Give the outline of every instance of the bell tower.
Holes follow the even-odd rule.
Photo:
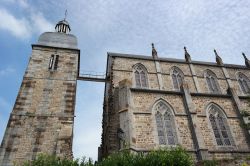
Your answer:
[[[70,25],[64,18],[61,22],[60,20],[55,27],[56,32],[46,32],[40,35],[37,43],[32,45],[32,53],[26,70],[12,111],[10,115],[2,143],[0,147],[0,165],[8,166],[12,166],[14,162],[21,162],[25,160],[31,160],[35,158],[38,153],[42,153],[53,154],[62,157],[72,158],[72,149],[73,131],[75,104],[77,78],[79,73],[80,51],[77,46],[77,39],[74,35],[70,34]]]

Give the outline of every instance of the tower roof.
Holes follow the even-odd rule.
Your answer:
[[[57,23],[55,27],[56,31],[57,32],[46,32],[40,35],[40,36],[37,43],[39,45],[50,46],[55,47],[66,48],[77,49],[77,40],[76,36],[68,33],[71,31],[69,23],[66,21],[67,9],[65,13],[65,18]]]
[[[66,22],[67,13],[67,9],[65,12],[65,16],[63,20],[60,21],[56,24],[55,29],[57,32],[64,33],[69,33],[71,30],[70,26],[68,22],[67,20]]]
[[[71,30],[70,26],[68,22],[69,21],[66,21],[65,19],[60,21],[56,24],[55,29],[56,31],[62,33],[69,33]]]

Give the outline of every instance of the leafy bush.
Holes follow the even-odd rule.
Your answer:
[[[84,158],[80,161],[79,159],[73,160],[65,159],[67,158],[62,159],[58,157],[52,155],[40,154],[39,154],[35,160],[31,161],[27,161],[20,165],[21,166],[94,166],[94,164],[92,160],[90,158],[87,162],[86,158]],[[20,166],[17,164],[15,164],[15,166]]]
[[[60,159],[60,158],[53,156],[46,155],[42,154],[38,155],[37,159],[33,161],[28,161],[20,166],[189,166],[194,165],[194,162],[190,155],[182,148],[180,147],[176,147],[178,148],[169,149],[165,149],[153,151],[146,154],[140,153],[131,153],[127,151],[120,152],[112,154],[108,157],[97,163],[94,163],[91,159],[87,160],[84,157],[80,162],[79,159],[75,160]]]
[[[171,149],[165,149],[149,152],[148,154],[138,153],[135,154],[127,152],[120,153],[116,153],[111,155],[107,158],[106,158],[96,165],[101,166],[166,166],[164,165],[171,166],[188,166],[195,165],[192,163],[194,163],[191,157],[183,148],[179,147]]]

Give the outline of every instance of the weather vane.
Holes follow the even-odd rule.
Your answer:
[[[67,14],[67,8],[65,11],[65,16],[64,20],[66,20]]]

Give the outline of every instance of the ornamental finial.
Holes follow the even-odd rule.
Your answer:
[[[152,43],[152,54],[153,58],[158,58],[157,52],[154,46],[154,43]]]
[[[191,57],[187,50],[185,46],[184,45],[185,58],[187,62],[191,62]]]

